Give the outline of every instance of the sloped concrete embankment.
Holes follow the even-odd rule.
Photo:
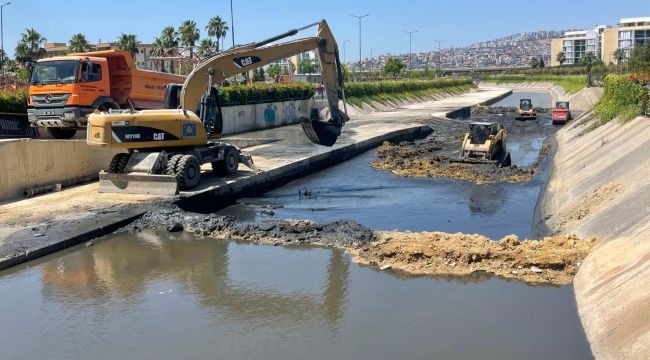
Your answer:
[[[586,258],[574,280],[575,293],[580,316],[594,355],[598,359],[646,359],[650,357],[650,174],[650,158],[648,150],[650,145],[650,119],[641,116],[626,125],[613,121],[590,132],[582,134],[592,120],[588,114],[559,130],[556,136],[556,149],[550,180],[540,202],[541,224],[551,233],[572,233],[581,238],[597,237],[608,240]],[[576,94],[575,103],[590,103],[598,94],[586,88],[585,94]]]

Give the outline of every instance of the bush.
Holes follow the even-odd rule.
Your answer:
[[[307,82],[295,82],[297,83],[277,84],[270,85],[266,84],[240,85],[227,86],[219,88],[220,94],[220,99],[223,106],[232,106],[250,104],[276,102],[297,100],[310,99],[315,93],[314,86]]]
[[[23,114],[27,112],[27,104],[28,92],[24,90],[17,91],[0,91],[0,112],[15,113],[23,113]]]
[[[603,95],[595,108],[595,114],[598,120],[592,125],[591,130],[606,123],[617,117],[623,122],[629,121],[642,113],[645,104],[647,105],[648,90],[638,81],[632,76],[610,74],[604,78],[604,91]]]

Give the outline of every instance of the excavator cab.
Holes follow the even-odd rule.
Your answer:
[[[218,90],[211,86],[209,92],[203,94],[195,112],[202,122],[208,139],[216,139],[220,138],[223,130],[223,120]],[[167,84],[166,89],[164,103],[164,108],[169,109],[176,109],[181,107],[180,96],[183,84]]]

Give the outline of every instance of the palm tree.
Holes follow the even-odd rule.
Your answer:
[[[562,51],[560,51],[556,56],[556,62],[557,60],[560,64],[561,67],[563,64],[566,60],[566,54]]]
[[[613,56],[616,61],[617,64],[619,69],[619,73],[622,72],[622,66],[626,56],[625,57],[625,50],[621,48],[617,48],[613,53]]]
[[[205,29],[206,29],[208,36],[214,37],[217,39],[216,46],[216,50],[219,51],[222,47],[220,46],[224,43],[220,40],[223,38],[224,40],[228,29],[227,23],[220,18],[220,16],[215,16],[210,19]]]
[[[159,37],[156,37],[152,45],[151,51],[150,53],[152,57],[160,57],[164,54],[165,50],[165,48],[162,41]],[[165,69],[164,60],[156,60],[155,63],[155,67],[157,71],[165,72]]]
[[[198,55],[199,57],[204,58],[210,57],[218,52],[217,46],[214,41],[210,38],[205,38],[207,39],[202,39],[199,46]]]
[[[200,33],[195,22],[191,20],[185,20],[179,28],[180,39],[180,43],[185,46],[189,47],[190,53],[190,59],[194,58],[193,57],[193,47],[200,38]]]
[[[579,64],[587,69],[588,75],[588,87],[591,87],[591,73],[592,67],[596,64],[597,60],[596,55],[592,52],[587,52],[579,59]]]
[[[166,26],[161,32],[160,39],[164,49],[164,52],[170,49],[178,47],[179,43],[178,34],[173,26]],[[174,73],[174,61],[171,59],[169,65],[170,69],[170,73]],[[167,56],[173,56],[177,54],[176,50],[168,52]]]
[[[28,28],[25,33],[21,33],[21,37],[15,49],[16,59],[17,61],[22,62],[33,61],[39,59],[44,56],[46,52],[43,46],[47,40],[45,37],[32,28]]]
[[[122,33],[119,37],[116,45],[118,49],[125,50],[129,52],[135,59],[135,55],[138,53],[138,49],[137,45],[141,42],[137,40],[136,35],[132,34],[126,34]]]
[[[85,52],[90,51],[91,47],[84,34],[78,33],[74,35],[73,36],[69,42],[69,47],[70,51],[75,52]]]

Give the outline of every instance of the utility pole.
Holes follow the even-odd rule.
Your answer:
[[[5,73],[5,69],[4,64],[6,56],[5,55],[4,50],[3,29],[3,18],[2,9],[6,6],[10,4],[12,2],[8,2],[0,6],[0,49],[1,51],[0,66],[2,69],[3,79],[4,81]]]
[[[440,74],[441,68],[441,40],[435,40],[433,41],[437,43],[438,54],[437,67],[437,76],[441,75]]]
[[[366,14],[361,16],[355,15],[350,15],[357,18],[358,19],[359,27],[359,61],[358,65],[359,79],[361,78],[361,66],[362,52],[362,48],[361,43],[362,45],[361,38],[361,19],[370,15],[371,14]]]
[[[405,31],[405,33],[409,34],[409,70],[411,70],[412,66],[412,53],[411,44],[412,34],[418,32],[418,30],[413,30],[415,31]]]
[[[343,64],[347,63],[346,62],[346,43],[351,40],[344,40],[343,43]]]

